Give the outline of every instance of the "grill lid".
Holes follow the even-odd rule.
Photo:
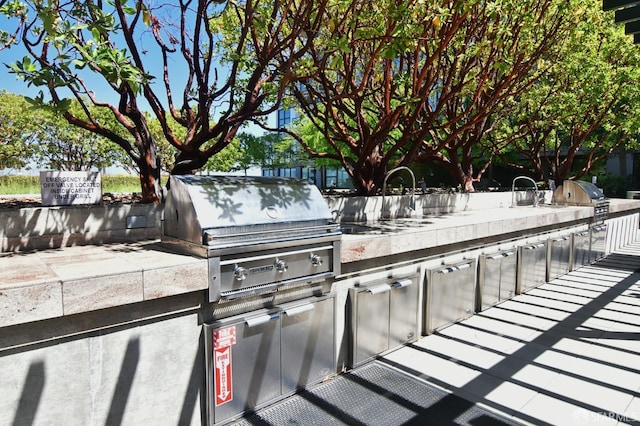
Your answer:
[[[565,180],[555,191],[553,195],[555,202],[559,203],[577,205],[591,205],[606,199],[605,198],[603,191],[594,184],[586,181],[569,180]]]
[[[171,176],[168,194],[165,204],[164,235],[200,244],[211,245],[217,237],[226,238],[243,235],[242,240],[259,239],[266,234],[276,239],[283,230],[298,230],[294,234],[317,232],[317,227],[331,224],[332,217],[327,205],[317,187],[303,180],[286,178],[230,176],[206,176],[187,175],[183,176]]]

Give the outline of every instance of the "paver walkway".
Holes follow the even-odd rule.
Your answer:
[[[591,265],[586,266],[430,335],[379,358],[375,361],[258,412],[240,423],[272,425],[299,424],[399,425],[404,424],[438,425],[455,424],[477,425],[508,424],[562,425],[640,424],[640,243],[634,243]]]

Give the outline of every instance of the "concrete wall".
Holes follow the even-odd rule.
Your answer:
[[[158,239],[161,235],[161,223],[164,206],[137,203],[108,206],[93,205],[25,208],[19,209],[0,209],[0,252],[18,252],[38,249],[55,248],[83,245]],[[416,210],[409,210],[410,196],[393,196],[385,197],[386,208],[395,216],[419,216],[505,207],[509,207],[514,199],[511,192],[486,193],[425,194],[416,196]],[[341,212],[335,217],[339,221],[373,221],[379,219],[382,211],[382,196],[372,197],[325,197],[331,211]],[[531,191],[516,191],[515,201],[529,203],[533,202]],[[551,203],[551,191],[540,191],[542,202]]]
[[[76,206],[44,207],[0,210],[0,252],[16,252],[36,249],[65,247],[78,245],[99,244],[114,242],[136,241],[159,238],[161,226],[162,206],[136,203],[111,206]]]
[[[425,216],[467,211],[472,211],[510,207],[514,203],[531,205],[533,201],[533,191],[517,191],[515,192],[461,193],[427,194],[415,195],[415,209],[410,209],[411,195],[399,196],[390,196],[384,197],[384,206],[382,196],[357,197],[325,197],[330,210],[337,213],[336,220],[342,222],[363,222],[379,220],[384,209],[386,217],[394,217]],[[552,191],[539,191],[539,203],[551,203]]]
[[[191,295],[100,311],[93,313],[5,328],[0,333],[0,373],[0,425],[174,425],[200,425],[202,417],[201,402],[204,374],[204,364],[199,309],[200,295]]]

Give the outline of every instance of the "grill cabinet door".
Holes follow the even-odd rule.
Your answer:
[[[572,266],[570,267],[574,270],[589,264],[589,253],[590,249],[589,246],[590,242],[589,231],[584,231],[583,232],[573,233],[573,238]]]
[[[532,245],[518,247],[518,258],[517,294],[519,294],[546,282],[546,257],[547,253],[546,244],[545,242]]]
[[[590,263],[597,261],[604,257],[605,253],[607,225],[596,225],[591,228],[591,244],[590,259]]]
[[[351,317],[352,343],[352,366],[355,366],[389,349],[389,332],[390,318],[389,299],[391,288],[388,284],[381,284],[376,286],[351,288],[349,291],[353,310]]]
[[[476,310],[479,312],[492,306],[498,302],[500,298],[500,283],[502,259],[502,253],[490,255],[479,255],[479,274]]]
[[[427,281],[426,316],[426,325],[425,330],[429,333],[464,319],[473,314],[475,306],[475,268],[476,264],[474,260],[455,265],[430,270]]]
[[[547,277],[547,281],[550,281],[566,274],[569,272],[570,260],[570,255],[571,241],[569,236],[565,236],[548,240],[548,263],[549,267]]]
[[[516,257],[514,251],[504,251],[495,254],[479,256],[478,281],[478,285],[476,309],[479,312],[492,306],[503,300],[511,298],[515,294],[516,276]]]
[[[248,315],[229,318],[210,325],[204,325],[207,336],[207,369],[208,407],[210,424],[218,424],[276,399],[281,396],[280,317],[279,312],[262,312],[258,315]]]
[[[282,381],[283,393],[291,393],[310,384],[317,383],[334,374],[336,370],[335,361],[335,326],[334,322],[335,302],[335,295],[331,296],[304,300],[290,303],[282,306]]]
[[[350,319],[351,323],[350,350],[352,367],[359,365],[381,353],[417,339],[418,335],[418,314],[419,302],[418,275],[395,280],[391,278],[382,282],[373,281],[368,285],[349,289],[351,308]]]
[[[391,349],[409,342],[416,340],[418,336],[418,292],[417,277],[412,277],[399,280],[391,284],[392,288],[390,295],[390,314],[389,337],[389,348]]]
[[[500,274],[500,301],[512,298],[515,294],[517,269],[517,259],[516,252],[512,250],[503,253],[503,257],[501,261]]]

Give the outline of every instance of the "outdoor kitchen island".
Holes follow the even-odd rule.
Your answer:
[[[213,404],[205,356],[213,351],[207,326],[216,322],[214,311],[222,309],[219,302],[209,302],[208,259],[170,250],[158,240],[69,247],[0,256],[0,369],[4,378],[0,381],[2,424],[140,424],[206,424],[212,421],[209,405]],[[475,272],[485,256],[524,251],[545,244],[545,253],[553,253],[553,244],[569,235],[579,235],[590,229],[593,210],[587,207],[526,207],[460,211],[394,223],[369,223],[360,227],[344,225],[340,245],[340,273],[328,284],[324,280],[320,290],[303,295],[331,305],[335,369],[326,372],[327,377],[368,361],[373,357],[472,314],[476,307]],[[602,252],[626,244],[637,238],[639,201],[611,200],[606,236]],[[447,306],[446,295],[430,284],[430,278],[443,289],[449,285],[439,277],[464,277],[455,298],[462,303],[449,305],[454,313],[435,312],[429,297],[446,297],[440,305]],[[284,320],[288,305],[274,311],[269,309],[247,319],[256,326],[268,319]],[[253,387],[262,388],[271,372],[259,369],[247,379]],[[302,318],[316,312],[305,307],[290,310]],[[265,404],[293,391],[280,384],[280,396],[272,396]],[[536,283],[514,282],[514,293]],[[232,387],[233,398],[241,398],[248,390]],[[393,306],[399,301],[405,308],[399,317]],[[375,318],[365,314],[371,306],[377,307]],[[233,336],[225,338],[233,351]],[[302,371],[310,371],[303,359]],[[406,300],[415,304],[408,310]],[[245,408],[253,408],[249,399]]]

